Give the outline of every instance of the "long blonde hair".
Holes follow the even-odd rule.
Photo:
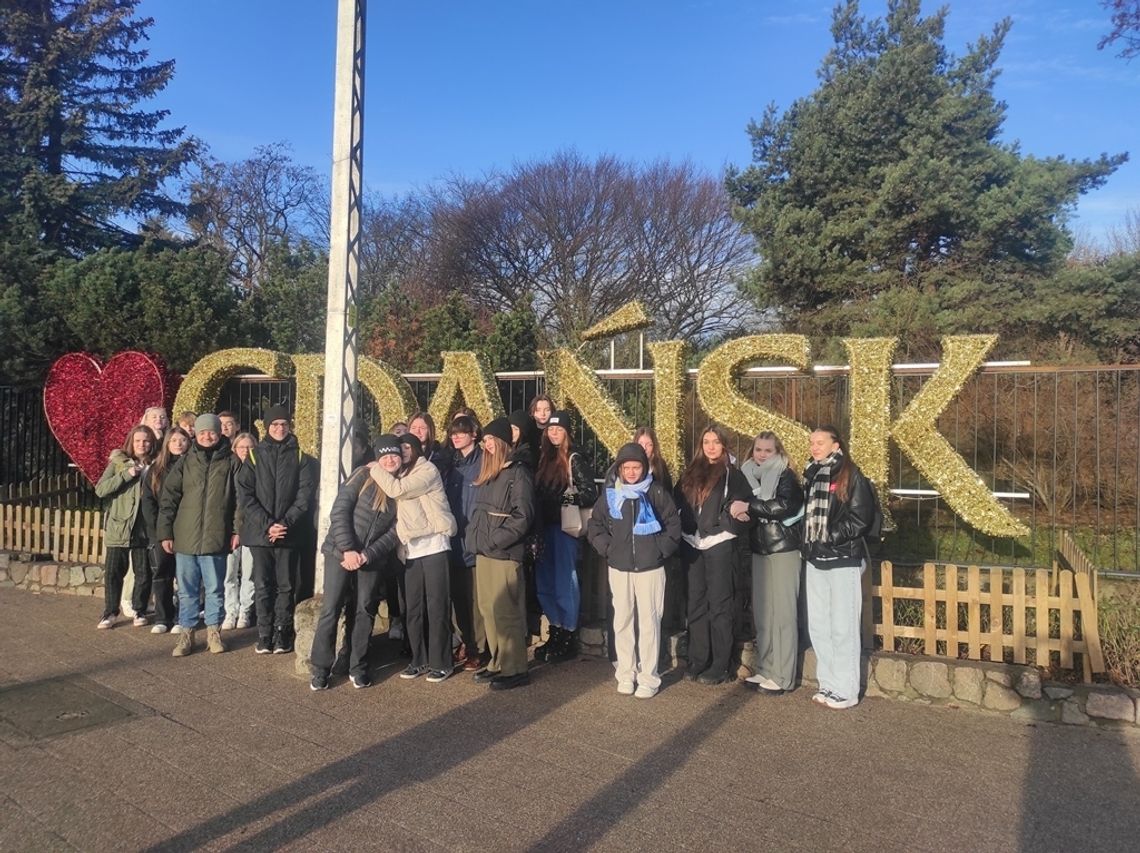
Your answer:
[[[363,467],[356,472],[363,475],[361,484],[357,494],[358,502],[368,487],[371,486],[375,489],[372,499],[372,510],[376,512],[386,511],[388,503],[389,497],[380,486],[370,475],[367,467]]]
[[[484,436],[484,443],[489,438],[493,441],[495,449],[493,453],[488,453],[484,447],[480,471],[473,484],[477,486],[482,485],[495,479],[509,462],[510,446],[497,436]]]

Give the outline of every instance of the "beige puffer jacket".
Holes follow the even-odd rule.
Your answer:
[[[457,525],[448,503],[442,479],[435,465],[421,457],[403,477],[394,477],[378,465],[371,466],[371,475],[386,494],[398,501],[396,527],[399,540],[405,545],[417,538],[434,534],[441,534],[451,537],[457,534]]]

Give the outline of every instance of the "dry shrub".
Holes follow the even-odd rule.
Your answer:
[[[1108,676],[1115,684],[1136,686],[1140,684],[1140,584],[1128,584],[1102,596],[1098,606],[1098,615],[1103,653]]]

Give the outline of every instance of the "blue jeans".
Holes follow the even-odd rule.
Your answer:
[[[572,631],[577,630],[580,607],[580,591],[577,567],[580,544],[578,539],[563,532],[559,524],[547,524],[543,528],[544,546],[535,567],[535,582],[537,595],[542,608],[551,624]]]
[[[176,575],[178,586],[179,610],[179,623],[185,630],[196,627],[201,589],[205,590],[205,621],[207,626],[220,626],[224,617],[224,582],[227,554],[193,555],[176,553]]]

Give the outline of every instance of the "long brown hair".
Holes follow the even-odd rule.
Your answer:
[[[407,423],[410,431],[410,426],[417,420],[422,420],[427,427],[428,434],[426,442],[423,442],[423,453],[422,455],[430,459],[436,447],[436,426],[433,418],[427,411],[417,411],[408,419]]]
[[[729,463],[727,436],[719,426],[709,424],[700,433],[702,444],[680,478],[679,486],[690,506],[697,512],[709,497],[713,488],[722,476],[726,476]],[[723,448],[722,460],[713,463],[709,462],[703,451],[703,438],[710,433],[716,435]]]
[[[565,438],[560,445],[556,446],[549,440],[548,432],[544,429],[541,440],[541,448],[536,477],[536,484],[552,491],[559,490],[564,491],[570,486],[569,459],[572,450],[572,440],[569,430],[564,430],[566,434]]]
[[[493,480],[498,476],[509,461],[510,448],[508,444],[496,436],[484,436],[484,451],[482,455],[481,468],[474,482],[477,487]],[[486,439],[491,439],[494,445],[494,452],[486,452]]]
[[[668,476],[668,469],[660,450],[660,444],[655,430],[650,427],[638,427],[635,431],[633,438],[634,442],[641,443],[637,440],[643,436],[650,438],[653,445],[653,454],[649,457],[650,471],[657,482],[664,482]]]
[[[123,445],[122,450],[129,458],[141,461],[148,465],[154,461],[157,452],[156,447],[158,440],[150,427],[143,425],[137,425],[131,429],[126,438]],[[150,439],[150,452],[140,459],[134,455],[133,442],[135,435],[142,433]]]
[[[838,501],[847,502],[851,469],[853,464],[849,457],[846,445],[837,428],[829,423],[814,428],[812,432],[828,433],[833,441],[837,443],[842,454],[839,469],[831,473],[831,481],[835,488],[834,492]]]
[[[156,495],[160,492],[162,483],[174,460],[181,457],[170,453],[169,446],[171,438],[176,435],[181,435],[186,443],[186,449],[183,454],[188,451],[192,441],[187,433],[180,426],[171,426],[164,435],[161,449],[156,460],[149,470],[148,475],[152,492]]]

